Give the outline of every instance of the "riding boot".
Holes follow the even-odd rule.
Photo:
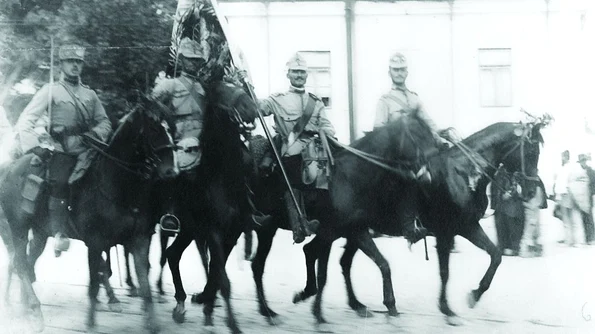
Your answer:
[[[70,244],[70,240],[64,232],[64,225],[69,217],[69,213],[67,201],[66,199],[62,199],[50,196],[48,204],[48,210],[50,225],[54,234],[54,249],[56,257],[60,256],[62,251],[68,251]]]
[[[288,211],[288,217],[293,233],[293,238],[295,243],[300,243],[304,241],[306,236],[316,233],[319,225],[320,224],[318,220],[307,220],[305,216],[302,194],[299,190],[293,189],[294,194],[302,212],[301,218],[289,191],[286,191],[283,196],[284,202]]]
[[[408,240],[410,244],[413,244],[427,236],[427,228],[423,227],[417,217],[412,219],[405,219],[403,223],[403,236]]]

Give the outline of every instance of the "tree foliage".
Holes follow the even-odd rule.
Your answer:
[[[82,75],[83,82],[97,91],[111,117],[118,117],[127,110],[126,101],[137,90],[144,92],[151,88],[158,72],[167,69],[169,48],[176,2],[161,0],[109,0],[105,1],[83,0],[41,0],[31,1],[7,0],[0,3],[0,35],[7,36],[0,43],[0,70],[2,81],[0,93],[0,102],[15,83],[30,77],[39,87],[49,80],[50,38],[54,37],[54,59],[57,66],[57,48],[63,43],[78,43],[87,47],[86,66]],[[22,7],[23,2],[27,2],[27,8]]]

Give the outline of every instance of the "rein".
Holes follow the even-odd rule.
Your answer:
[[[377,166],[387,171],[395,173],[401,175],[409,176],[415,179],[416,177],[415,173],[411,171],[405,172],[402,168],[394,167],[382,161],[388,161],[387,159],[356,149],[348,145],[343,144],[336,140],[335,138],[327,136],[327,137],[331,142],[340,147],[360,158]],[[394,161],[394,163],[405,164],[405,163],[398,161]]]
[[[150,178],[149,173],[140,171],[133,168],[138,166],[142,168],[143,167],[149,169],[150,167],[143,163],[133,163],[127,162],[116,157],[110,154],[105,151],[105,144],[92,137],[88,135],[82,135],[88,145],[94,150],[104,157],[113,162],[119,167],[124,170],[141,178],[147,179]]]

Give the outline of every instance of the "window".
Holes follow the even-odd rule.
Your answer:
[[[483,107],[508,107],[512,105],[512,88],[511,65],[511,49],[479,49],[479,75],[480,97],[480,105]]]
[[[320,98],[327,107],[331,106],[331,84],[330,51],[300,51],[299,54],[305,58],[308,64],[308,77],[306,85],[306,89]]]

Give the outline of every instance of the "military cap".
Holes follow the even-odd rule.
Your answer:
[[[203,51],[201,45],[197,42],[187,37],[186,37],[182,39],[178,50],[179,54],[184,56],[187,58],[203,58],[204,60]]]
[[[307,71],[307,68],[308,69],[306,60],[298,53],[295,53],[288,61],[286,64],[289,70],[302,70]]]
[[[77,60],[84,61],[85,50],[86,49],[78,45],[65,45],[59,48],[59,59],[62,60],[72,59]]]
[[[404,55],[398,52],[397,52],[390,57],[389,63],[389,67],[392,68],[404,68],[408,67],[407,61]]]

